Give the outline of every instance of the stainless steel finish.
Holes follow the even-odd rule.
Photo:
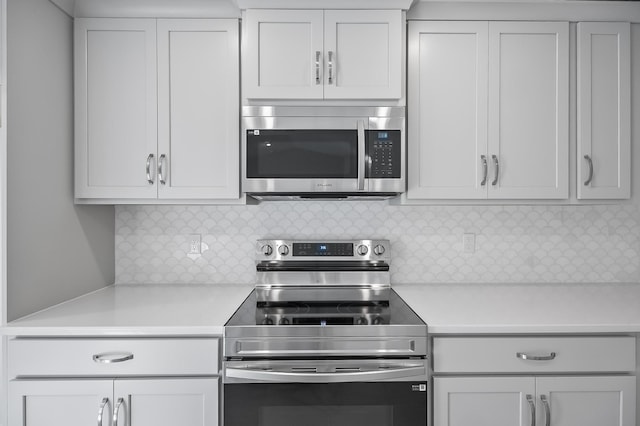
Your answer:
[[[585,186],[591,185],[590,184],[593,178],[594,169],[593,168],[593,162],[590,156],[588,155],[584,155],[584,159],[586,159],[588,163],[589,167],[589,174],[587,179],[584,183]]]
[[[117,363],[128,361],[133,359],[134,355],[131,353],[118,353],[114,352],[112,353],[95,354],[92,358],[94,362],[106,364]]]
[[[516,357],[523,360],[543,361],[547,361],[555,359],[557,353],[553,352],[552,351],[549,355],[541,356],[537,356],[526,354],[527,353],[518,352],[517,354],[516,352]]]
[[[291,201],[312,199],[317,200],[319,196],[323,199],[387,199],[405,191],[406,145],[406,124],[404,107],[323,107],[244,106],[242,110],[242,191],[261,201],[282,200]],[[401,130],[401,177],[392,179],[364,178],[363,186],[358,178],[348,179],[253,179],[246,178],[247,152],[246,148],[247,138],[247,130],[258,129],[320,129],[353,130],[358,131],[362,124],[365,130]],[[358,163],[365,167],[365,157]],[[313,194],[312,198],[306,194]],[[365,138],[359,135],[362,141]]]
[[[545,413],[545,426],[550,426],[551,421],[550,417],[551,415],[550,411],[550,407],[546,395],[541,395],[540,398],[543,404],[543,406]]]
[[[483,176],[482,180],[480,184],[482,186],[486,185],[488,174],[488,166],[487,159],[485,155],[481,155],[481,159],[483,170]]]
[[[390,262],[390,255],[387,251],[391,246],[389,240],[369,240],[371,239],[353,240],[311,240],[267,239],[263,239],[256,242],[254,256],[257,263],[264,261],[277,261],[292,260],[288,257],[284,257],[276,250],[266,254],[263,249],[264,246],[279,247],[283,246],[292,247],[296,243],[347,243],[352,244],[354,248],[361,246],[365,246],[369,249],[366,254],[357,256],[355,260],[361,261]],[[321,261],[342,261],[347,260],[343,257],[322,256]],[[304,261],[318,259],[315,257],[308,257],[298,256],[293,260]],[[370,276],[366,276],[362,279],[369,280]],[[336,277],[329,277],[330,281],[336,279]],[[273,279],[269,279],[267,282],[273,283]],[[258,279],[258,283],[262,282]],[[387,284],[390,281],[386,280]]]
[[[154,157],[154,153],[152,153],[148,155],[146,162],[146,174],[147,180],[150,185],[154,185],[154,181],[151,175],[151,162]]]
[[[271,337],[267,339],[241,337],[237,338],[230,337],[226,342],[227,346],[225,355],[233,357],[259,357],[263,358],[276,357],[344,357],[348,356],[371,357],[417,357],[426,355],[426,340],[421,336],[394,336],[342,337],[333,335],[326,337],[298,337],[294,334],[304,332],[293,327],[261,327],[272,329],[270,331],[280,328],[282,333],[290,332],[289,336]],[[326,331],[317,331],[318,334],[332,334],[333,330],[323,327]],[[354,329],[361,330],[369,327],[366,326],[352,326],[351,333]],[[305,335],[313,333],[310,327],[306,327]]]
[[[329,85],[333,84],[334,76],[334,58],[333,60],[334,55],[333,51],[328,51],[328,83]]]
[[[498,182],[499,178],[499,172],[500,170],[498,157],[496,155],[492,155],[492,157],[494,164],[494,168],[495,172],[493,181],[492,182],[492,186],[496,186]]]
[[[98,412],[97,422],[97,426],[103,426],[103,416],[105,407],[109,402],[109,398],[104,397],[102,400],[99,407]]]
[[[166,155],[162,154],[159,159],[158,166],[158,174],[159,182],[163,185],[167,184],[166,183],[166,176],[164,176],[164,168],[166,160]]]
[[[297,284],[296,276],[303,277],[305,273],[279,273],[279,284],[266,284],[262,283],[256,286],[257,301],[286,302],[290,301],[311,300],[318,302],[338,302],[346,300],[359,301],[379,301],[388,300],[390,288],[389,284],[381,283],[369,284],[365,285],[355,284],[363,282],[358,278],[366,275],[357,273],[349,274],[345,273],[332,275],[340,278],[341,285],[332,285],[330,279],[323,280],[319,273],[307,272],[307,276],[318,276],[316,283]],[[269,272],[259,275],[266,280],[269,276]],[[353,286],[346,287],[349,281],[355,282]],[[377,277],[373,279],[382,279]]]
[[[386,360],[376,359],[374,360],[311,360],[279,361],[275,360],[263,361],[233,361],[226,363],[224,371],[225,383],[277,382],[282,383],[323,383],[389,381],[417,381],[426,380],[427,368],[425,359],[410,360]]]
[[[124,399],[120,397],[117,401],[113,414],[113,426],[118,426],[118,419],[121,406],[124,404]]]
[[[320,61],[321,57],[321,53],[320,51],[316,51],[315,66],[315,75],[316,85],[317,85],[321,84],[320,67],[321,66]]]
[[[357,124],[358,146],[358,182],[357,191],[365,191],[365,133],[364,122],[358,120]]]
[[[527,393],[526,398],[530,408],[530,417],[531,419],[530,426],[536,426],[536,410],[532,395],[528,394]]]

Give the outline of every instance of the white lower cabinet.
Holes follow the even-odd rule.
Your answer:
[[[434,393],[434,426],[476,426],[481,425],[504,426],[635,426],[635,391],[636,381],[634,376],[595,376],[553,377],[437,377],[433,379]]]
[[[636,426],[636,342],[634,336],[509,336],[443,336],[433,338],[433,426]]]
[[[156,426],[173,425],[196,426],[218,426],[218,400],[219,378],[172,378],[170,379],[150,379],[84,380],[80,379],[58,380],[49,379],[25,380],[12,380],[9,385],[10,404],[9,425],[40,426],[51,425],[82,426],[90,424],[107,425]]]
[[[219,343],[217,338],[15,338],[8,341],[8,366],[9,426],[77,425],[120,426],[217,426],[219,422]]]

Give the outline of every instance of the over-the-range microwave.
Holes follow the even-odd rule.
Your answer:
[[[405,107],[318,107],[249,106],[243,108],[242,125],[242,191],[259,200],[304,199],[352,199],[357,198],[382,199],[393,197],[405,191]]]

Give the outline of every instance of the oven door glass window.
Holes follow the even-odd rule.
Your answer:
[[[357,153],[358,141],[357,130],[248,130],[246,146],[247,160],[247,178],[256,178],[304,179],[308,178],[331,179],[357,178],[358,168],[358,157]]]
[[[271,384],[258,383],[242,384],[225,384],[225,406],[224,410],[225,426],[351,426],[356,425],[379,426],[425,426],[427,416],[427,405],[426,382],[378,382],[374,383],[340,383],[318,384],[285,383]]]

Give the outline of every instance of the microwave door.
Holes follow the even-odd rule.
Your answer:
[[[246,128],[243,136],[245,140],[245,179],[243,180],[245,192],[298,193],[337,192],[360,192],[367,191],[365,159],[365,121],[349,119],[342,123],[334,119],[290,118],[287,120],[281,119],[261,128]]]

